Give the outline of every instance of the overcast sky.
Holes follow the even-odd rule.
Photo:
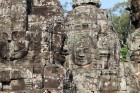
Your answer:
[[[102,5],[101,4],[101,8],[109,8],[113,7],[116,3],[126,1],[128,0],[100,0]],[[62,5],[66,2],[71,2],[73,0],[60,0],[62,4]],[[71,10],[71,6],[69,5],[67,9],[70,10]]]

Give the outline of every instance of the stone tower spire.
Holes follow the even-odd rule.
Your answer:
[[[72,7],[74,8],[81,5],[86,5],[84,4],[89,5],[87,4],[97,6],[98,8],[102,5],[101,4],[100,0],[72,0]]]

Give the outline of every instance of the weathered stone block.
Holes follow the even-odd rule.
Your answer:
[[[4,32],[11,32],[11,27],[12,21],[11,23],[10,17],[0,17],[0,25],[1,23],[0,27],[3,33]]]
[[[11,80],[10,85],[12,90],[24,90],[25,86],[24,80],[22,79],[18,79],[20,80]]]
[[[43,83],[43,76],[40,74],[34,74],[33,77],[33,82],[32,80],[33,84],[33,89],[42,89],[44,84]]]
[[[33,88],[33,84],[32,79],[24,79],[25,85],[25,90],[32,90]]]
[[[10,70],[1,70],[0,73],[0,81],[2,82],[6,82],[10,81]]]
[[[52,1],[50,0],[42,0],[44,1],[40,0],[33,0],[34,7],[35,6],[39,6],[37,7],[46,6],[61,6],[59,0]]]
[[[45,79],[44,83],[44,87],[49,89],[50,88],[58,89],[62,89],[63,79],[63,69],[61,67],[51,66],[46,66],[44,70],[44,79]]]

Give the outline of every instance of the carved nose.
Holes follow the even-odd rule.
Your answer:
[[[10,44],[12,40],[10,39],[8,39],[8,41]]]
[[[86,56],[83,56],[79,55],[79,59],[82,59]]]
[[[9,34],[8,37],[8,42],[10,43],[12,40],[11,34]]]
[[[83,58],[84,57],[86,56],[82,53],[79,53],[79,57]]]

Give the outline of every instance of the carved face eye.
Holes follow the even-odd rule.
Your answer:
[[[84,48],[79,48],[74,51],[75,52],[74,55],[75,53],[74,58],[74,62],[76,65],[83,66],[91,63],[92,62],[91,59],[92,61],[91,57],[92,59],[91,55],[92,57],[91,53],[92,53],[90,48],[88,47],[89,48],[86,47],[82,47]]]
[[[76,53],[77,55],[84,54],[90,54],[90,52],[91,52],[89,48],[81,48],[77,50]]]
[[[85,48],[87,47],[83,48],[79,48],[75,51],[75,55],[78,59],[79,57],[82,58],[89,58],[90,57],[92,52],[90,48]]]
[[[83,53],[82,49],[80,49],[76,51],[76,55],[77,57],[81,56],[84,57],[84,53]]]
[[[8,40],[8,34],[6,33],[2,33],[0,36],[1,39],[4,40]]]
[[[12,33],[12,39],[14,40],[18,40],[22,38],[24,38],[25,34],[25,32],[18,32],[16,31]]]
[[[83,51],[85,53],[90,53],[91,52],[89,48],[84,48]]]

